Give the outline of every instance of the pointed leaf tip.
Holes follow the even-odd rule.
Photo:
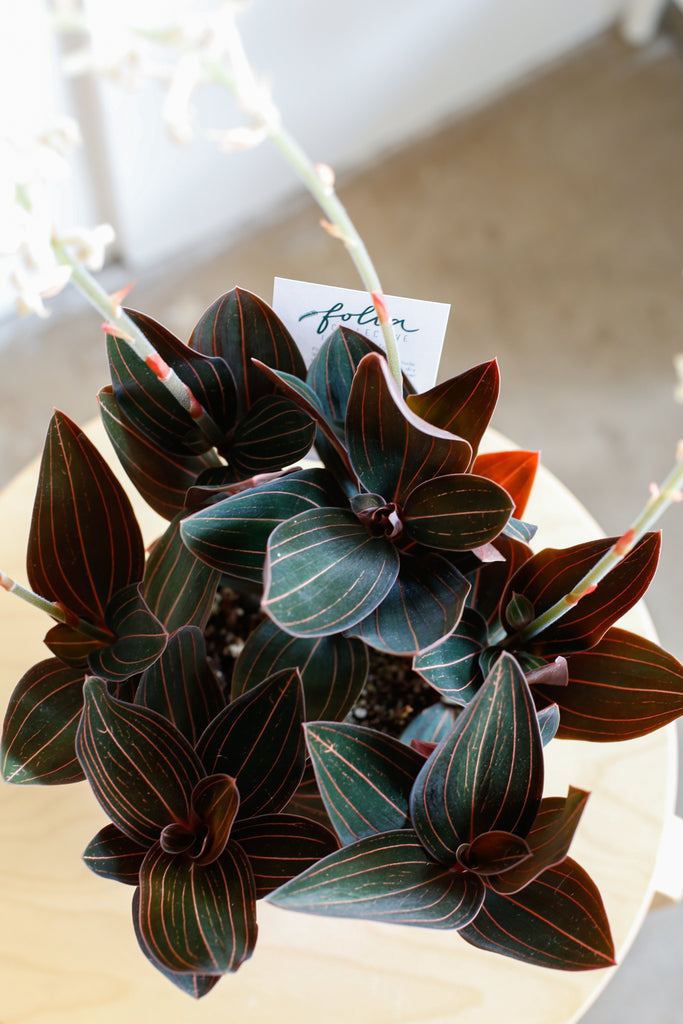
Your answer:
[[[502,830],[524,838],[534,821],[542,795],[543,773],[542,742],[534,703],[522,670],[512,656],[504,652],[498,659],[478,693],[456,720],[452,730],[431,755],[417,777],[411,796],[411,814],[414,828],[428,851],[442,863],[454,865],[460,844],[470,843],[483,833]]]
[[[110,695],[103,679],[89,676],[84,685],[84,708],[76,739],[76,752],[97,799],[112,821],[133,840],[147,845],[157,840],[162,829],[173,822],[189,822],[191,793],[205,773],[193,749],[175,727],[156,712],[118,700]]]

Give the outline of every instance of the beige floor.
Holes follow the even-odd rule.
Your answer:
[[[449,302],[452,309],[442,376],[497,354],[504,386],[494,425],[525,447],[542,447],[544,462],[578,494],[610,534],[623,530],[644,502],[650,481],[660,479],[672,464],[675,444],[683,435],[683,408],[673,403],[673,355],[683,348],[683,201],[683,63],[673,45],[664,41],[635,53],[608,36],[490,107],[387,159],[341,186],[342,196],[373,254],[387,292]],[[7,326],[2,335],[15,343],[0,348],[0,485],[38,450],[53,405],[82,422],[95,414],[94,392],[107,378],[97,318],[88,313],[62,320]],[[185,337],[202,309],[235,283],[270,297],[274,275],[357,287],[357,282],[342,250],[318,229],[316,212],[304,202],[298,213],[225,253],[195,254],[139,281],[131,301]],[[683,910],[674,907],[650,915],[623,969],[585,1019],[588,1024],[680,1021],[683,1010]],[[683,550],[683,507],[663,519],[665,560],[649,600],[664,645],[683,657],[680,581]]]

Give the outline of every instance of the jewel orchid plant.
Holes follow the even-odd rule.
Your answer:
[[[12,694],[2,733],[2,774],[7,783],[52,785],[86,781],[109,820],[84,850],[84,861],[95,874],[131,887],[133,926],[144,957],[182,990],[199,998],[253,954],[259,898],[293,911],[452,930],[474,946],[538,965],[572,971],[607,967],[615,961],[609,926],[597,886],[568,852],[589,793],[579,789],[544,797],[544,748],[562,740],[614,741],[644,735],[683,714],[683,667],[669,653],[616,623],[642,597],[655,571],[661,542],[650,526],[681,486],[681,460],[624,535],[557,549],[531,550],[534,527],[523,519],[538,460],[530,451],[478,452],[500,392],[496,360],[471,368],[419,395],[395,368],[391,321],[376,274],[359,259],[393,359],[362,335],[342,326],[330,332],[308,368],[293,337],[266,302],[239,287],[222,296],[201,316],[187,343],[144,314],[104,294],[74,253],[60,243],[55,253],[106,320],[110,382],[98,395],[103,424],[123,469],[141,496],[168,524],[146,552],[134,509],[116,475],[80,428],[59,411],[50,422],[40,467],[27,556],[28,588],[3,575],[3,586],[48,613],[52,623],[44,639],[51,656],[28,669]],[[397,736],[356,724],[353,714],[380,657],[388,675],[407,662],[418,675],[427,705]],[[248,608],[251,628],[229,666],[209,646],[212,633]],[[309,168],[345,241],[353,249],[355,236],[326,176]]]

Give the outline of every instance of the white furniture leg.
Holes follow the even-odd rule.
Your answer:
[[[655,37],[661,18],[669,0],[628,0],[620,17],[620,31],[625,40],[632,45],[642,45],[650,41]],[[676,0],[678,6],[683,6],[683,0]]]
[[[654,892],[652,907],[656,907],[679,901],[683,898],[683,872],[681,868],[683,861],[683,818],[672,814],[665,822],[663,831],[661,844],[653,878]]]

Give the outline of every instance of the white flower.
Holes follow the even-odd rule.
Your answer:
[[[200,54],[189,52],[180,57],[171,76],[170,82],[163,106],[163,118],[174,140],[182,144],[188,144],[192,139],[194,134],[192,122],[193,114],[191,99],[195,88],[205,80]]]
[[[75,228],[59,237],[58,241],[72,251],[74,257],[92,271],[100,271],[104,264],[106,246],[114,240],[115,234],[113,227],[105,223],[92,228]]]
[[[212,141],[216,142],[218,148],[224,152],[235,152],[244,151],[254,148],[266,139],[267,135],[265,128],[257,126],[241,126],[233,129],[221,131],[215,130],[208,133],[207,138]]]
[[[70,56],[64,65],[72,75],[89,71],[134,87],[139,86],[143,78],[166,82],[167,90],[163,105],[163,117],[173,138],[184,145],[193,138],[193,112],[191,101],[197,86],[216,78],[231,86],[239,104],[249,117],[251,124],[231,132],[211,133],[223,150],[251,148],[266,137],[268,128],[279,123],[279,113],[272,101],[268,83],[254,74],[246,58],[236,24],[236,18],[246,6],[247,0],[214,0],[208,4],[186,5],[186,9],[166,23],[143,22],[127,25],[114,13],[108,21],[99,18],[89,46]]]
[[[63,244],[75,258],[91,269],[101,269],[104,258],[104,248],[113,238],[113,229],[108,224],[91,229],[73,229],[61,237],[55,229],[52,205],[54,183],[68,177],[71,169],[67,156],[80,141],[80,133],[76,122],[69,118],[61,118],[37,136],[7,137],[0,139],[0,273],[16,293],[18,311],[22,314],[33,312],[42,317],[49,315],[42,299],[58,294],[70,279],[71,269],[60,262],[52,245],[57,242]]]
[[[9,280],[16,293],[17,299],[17,311],[21,316],[33,313],[42,318],[48,317],[49,313],[43,302],[43,298],[50,297],[60,292],[70,279],[71,271],[69,267],[58,265],[55,260],[51,267],[44,266],[32,271],[18,263],[10,273]]]

